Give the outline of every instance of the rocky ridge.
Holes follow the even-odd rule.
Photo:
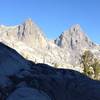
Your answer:
[[[23,24],[15,26],[5,26],[1,25],[0,28],[0,41],[13,48],[17,50],[20,54],[26,58],[35,62],[49,64],[49,65],[53,65],[56,67],[68,68],[77,70],[81,72],[82,71],[81,64],[81,56],[85,49],[86,50],[91,50],[94,54],[100,58],[100,54],[99,49],[100,51],[100,46],[99,46],[94,43],[89,39],[81,28],[80,25],[73,25],[69,30],[65,31],[56,39],[51,41],[47,39],[44,35],[44,33],[31,19],[27,19]],[[68,67],[65,67],[66,66]]]

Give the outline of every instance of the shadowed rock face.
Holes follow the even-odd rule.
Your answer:
[[[34,89],[26,87],[21,87],[23,88],[19,88],[14,91],[11,95],[11,96],[8,97],[7,100],[51,100],[43,91],[39,91],[36,89]],[[27,92],[26,93],[26,91],[27,91]]]
[[[0,100],[100,100],[100,82],[92,80],[86,76],[76,71],[70,70],[61,69],[57,69],[45,64],[36,64],[31,61],[26,60],[22,57],[14,50],[1,43],[0,44]]]

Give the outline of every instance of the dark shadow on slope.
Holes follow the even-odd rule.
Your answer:
[[[96,81],[91,79],[86,76],[85,75],[73,70],[65,69],[57,69],[53,67],[46,64],[42,64],[40,63],[36,64],[31,61],[25,59],[13,49],[12,49],[5,45],[1,43],[0,44],[0,83],[0,100],[10,100],[12,99],[8,99],[14,95],[12,94],[17,92],[15,91],[18,90],[22,90],[18,88],[27,87],[37,89],[38,91],[42,91],[46,93],[51,99],[52,100],[100,100],[100,81]],[[19,95],[19,99],[22,100],[23,100],[21,96]],[[7,69],[12,70],[7,72]],[[14,94],[15,95],[17,95],[18,97],[18,94]],[[11,73],[13,71],[12,75]],[[38,99],[41,100],[41,99],[42,98]],[[1,59],[4,58],[3,60]],[[17,63],[16,61],[17,59]],[[26,67],[27,65],[27,69]],[[17,70],[16,68],[17,66]],[[3,70],[3,74],[2,72]],[[6,71],[7,73],[6,75]],[[27,98],[26,100],[28,100]],[[13,70],[12,69],[13,67]]]

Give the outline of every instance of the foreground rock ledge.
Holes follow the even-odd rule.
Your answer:
[[[45,64],[35,64],[32,62],[25,59],[16,52],[16,51],[1,43],[0,44],[0,100],[100,100],[100,82],[92,80],[86,76],[76,71],[64,69],[57,69]]]

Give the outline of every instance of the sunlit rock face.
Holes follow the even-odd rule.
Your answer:
[[[80,65],[81,61],[81,56],[84,50],[91,50],[89,49],[94,48],[96,47],[96,43],[95,45],[86,35],[85,32],[81,29],[80,25],[76,24],[77,25],[73,25],[70,29],[63,32],[55,41],[55,42],[59,47],[63,49],[65,53],[64,53],[65,55],[68,51],[69,53],[69,58],[68,56],[69,62],[69,63],[73,65],[73,66]]]
[[[87,37],[85,33],[78,24],[74,25],[67,30],[66,30],[57,38],[53,40],[50,40],[45,37],[44,32],[31,20],[33,19],[29,19],[19,25],[13,26],[7,26],[1,25],[0,28],[0,41],[1,41],[7,45],[15,49],[24,57],[37,63],[43,63],[47,64],[52,65],[59,68],[65,68],[77,70],[81,72],[84,70],[81,67],[81,57],[84,51],[86,50],[90,50],[99,58],[100,58],[100,54],[99,49],[100,51],[100,46],[99,46],[94,43]],[[51,34],[53,34],[52,32]]]
[[[44,34],[40,28],[34,23],[33,23],[31,19],[27,19],[29,20],[26,20],[23,24],[18,26],[18,31],[17,36],[18,34],[18,39],[22,41],[28,45],[32,47],[36,47],[41,48],[39,47],[46,48],[47,44],[47,41],[45,37],[44,38]]]
[[[1,43],[0,44],[0,100],[100,100],[100,82],[92,80],[86,76],[78,72],[73,70],[63,69],[57,69],[48,65],[44,64],[39,64],[41,63],[36,64],[31,61],[25,59],[14,50],[5,45]]]
[[[89,48],[94,46],[93,42],[89,40],[89,39],[85,34],[81,28],[80,25],[77,24],[73,26],[68,30],[63,32],[56,41],[57,45],[63,48],[75,50],[76,49],[80,50],[84,48]]]
[[[29,46],[34,47],[39,47],[40,48],[41,47],[46,48],[47,44],[47,41],[41,29],[34,23],[33,23],[31,19],[27,19],[29,20],[26,20],[23,24],[14,26],[2,26],[0,27],[1,39],[4,39],[2,40],[6,41],[6,39],[11,41],[15,44],[17,44],[15,43],[19,41],[23,42]]]

